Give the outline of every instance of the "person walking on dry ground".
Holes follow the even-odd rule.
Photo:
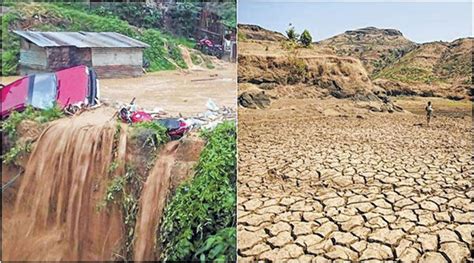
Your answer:
[[[433,108],[431,102],[432,101],[428,101],[428,103],[426,107],[425,106],[425,110],[427,114],[427,126],[430,126],[430,122],[433,114]]]

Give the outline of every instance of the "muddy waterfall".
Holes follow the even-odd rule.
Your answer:
[[[126,258],[136,260],[159,260],[159,245],[155,241],[163,209],[173,184],[171,176],[172,171],[179,171],[178,177],[183,179],[190,174],[191,167],[190,162],[197,160],[202,142],[188,142],[194,150],[193,156],[186,156],[182,149],[190,150],[185,141],[174,141],[161,146],[149,169],[141,168],[136,156],[137,150],[127,134],[127,127],[107,120],[92,123],[80,118],[72,118],[54,122],[42,132],[38,138],[26,164],[24,173],[16,183],[18,187],[9,190],[14,197],[14,205],[3,208],[3,240],[2,251],[4,260],[14,259],[29,260],[122,260]],[[147,172],[136,181],[140,187],[128,191],[121,189],[117,194],[129,199],[132,190],[136,193],[135,202],[131,202],[129,211],[135,211],[135,218],[131,221],[120,202],[103,202],[108,198],[115,201],[119,198],[110,196],[110,183],[118,181],[130,168],[130,163],[135,163],[136,169]],[[181,168],[174,169],[179,163]]]

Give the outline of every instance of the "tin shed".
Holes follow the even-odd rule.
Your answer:
[[[143,50],[150,46],[142,42],[115,32],[44,32],[22,31],[15,31],[13,32],[21,37],[20,60],[20,70],[21,74],[26,74],[38,72],[46,72],[58,70],[79,65],[86,65],[94,68],[100,78],[108,78],[138,76],[143,74],[142,66],[143,60]]]

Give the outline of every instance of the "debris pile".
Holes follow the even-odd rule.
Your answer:
[[[113,117],[117,116],[122,121],[131,124],[135,123],[153,121],[157,122],[167,128],[168,134],[172,139],[178,139],[188,132],[195,129],[214,129],[219,124],[226,120],[233,119],[237,116],[234,109],[224,106],[220,108],[212,99],[208,99],[206,106],[207,110],[206,111],[195,116],[187,117],[183,117],[180,113],[177,117],[169,116],[167,112],[160,108],[156,108],[152,111],[148,111],[139,107],[135,103],[135,98],[128,104],[124,104],[119,107],[117,112]]]

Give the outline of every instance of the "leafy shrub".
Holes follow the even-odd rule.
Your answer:
[[[121,259],[131,259],[133,252],[133,243],[134,233],[138,211],[138,207],[139,194],[143,186],[143,180],[131,165],[127,164],[126,167],[126,171],[124,175],[115,176],[108,184],[104,198],[97,206],[97,210],[100,212],[110,204],[118,205],[122,212],[122,217],[125,227],[126,238],[125,238],[123,246],[124,254]]]
[[[18,159],[18,158],[23,156],[27,153],[31,152],[31,142],[28,142],[23,145],[16,144],[16,145],[11,148],[5,154],[1,156],[3,165],[4,164],[15,164]]]
[[[212,8],[210,9],[217,14],[220,18],[220,22],[227,26],[231,28],[236,28],[237,24],[236,13],[236,2],[235,0],[232,0],[228,1],[222,1],[218,2],[218,1],[215,2],[209,1],[206,3],[208,8]]]
[[[215,235],[209,236],[196,253],[196,257],[202,262],[215,261],[219,261],[224,262],[228,261],[228,255],[232,255],[235,251],[236,227],[230,227],[219,230]]]
[[[19,38],[9,32],[9,28],[20,18],[16,12],[11,12],[4,14],[1,18],[2,22],[1,27],[1,37],[2,53],[1,57],[2,61],[2,76],[15,75],[17,72],[17,66],[19,58],[19,53],[20,45]]]
[[[167,58],[167,50],[165,45],[166,41],[161,32],[151,29],[147,29],[149,30],[145,30],[139,38],[142,41],[150,45],[150,47],[144,50],[144,58],[151,62],[150,63],[149,70],[152,71],[167,70],[171,70],[176,68],[174,64]]]
[[[175,34],[188,37],[192,37],[196,29],[197,20],[198,22],[200,12],[202,8],[202,4],[194,2],[178,2],[171,5],[168,8],[166,15],[170,17],[171,24],[169,26]]]
[[[156,122],[139,122],[132,125],[134,129],[132,134],[133,138],[137,139],[140,144],[144,146],[152,147],[155,149],[157,149],[159,145],[166,143],[169,139],[166,127]]]
[[[234,122],[226,122],[219,125],[212,131],[206,131],[201,134],[208,142],[201,153],[200,158],[195,170],[195,177],[179,186],[165,210],[164,216],[161,227],[161,240],[163,247],[161,259],[167,261],[174,261],[181,260],[185,261],[203,259],[207,260],[218,259],[224,259],[231,261],[236,260],[235,249],[235,216],[236,192],[235,188],[236,168],[236,131]]]
[[[290,41],[295,41],[297,40],[299,36],[296,32],[294,26],[292,26],[291,23],[289,27],[286,31],[287,36]]]
[[[193,53],[190,54],[191,60],[194,65],[198,65],[202,63],[203,61],[200,56],[193,52]]]
[[[64,115],[61,109],[55,104],[52,108],[44,110],[37,110],[30,106],[26,107],[24,111],[21,112],[13,111],[7,119],[2,122],[2,132],[6,133],[9,139],[13,140],[16,139],[17,134],[16,133],[17,126],[24,120],[31,120],[35,121],[39,123],[45,123],[63,117]]]
[[[18,138],[17,128],[20,123],[25,120],[31,120],[40,123],[44,123],[49,122],[64,116],[62,111],[56,104],[52,108],[44,110],[36,110],[29,105],[24,111],[20,112],[13,111],[8,118],[2,122],[2,131],[5,135],[12,147],[6,151],[2,157],[3,163],[9,164],[14,163],[17,158],[25,153],[28,153],[31,149],[30,141],[23,145],[19,145],[16,143]]]
[[[128,3],[124,4],[120,3],[105,3],[99,6],[93,10],[94,13],[101,16],[117,16],[122,20],[126,21],[132,25],[139,27],[146,28],[150,28],[157,27],[161,26],[161,13],[154,9],[148,6],[144,3],[136,3]]]
[[[304,47],[309,47],[311,45],[312,41],[312,37],[310,33],[306,30],[305,29],[301,35],[299,40]]]

